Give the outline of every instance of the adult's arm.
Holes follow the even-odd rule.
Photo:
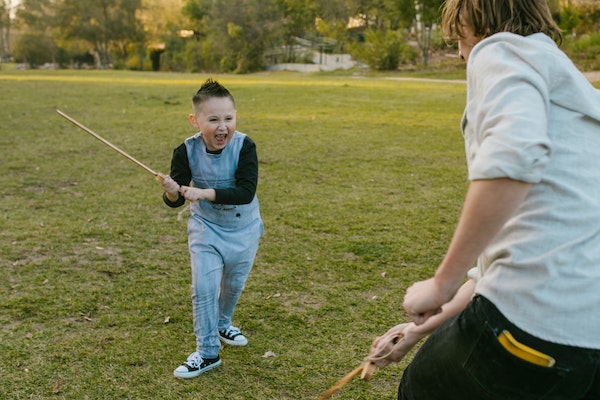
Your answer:
[[[446,321],[459,313],[465,308],[472,298],[476,283],[474,279],[468,279],[460,288],[452,300],[442,306],[442,311],[426,320],[423,324],[417,325],[413,322],[400,324],[391,328],[383,335],[375,339],[371,346],[368,358],[371,362],[379,368],[383,368],[393,362],[398,362],[423,338],[427,336],[440,326]],[[400,336],[403,338],[399,343],[396,339]]]
[[[427,319],[442,311],[442,305],[451,300],[464,280],[468,268],[475,264],[478,257],[513,214],[526,197],[531,184],[524,182],[506,178],[484,180],[475,180],[470,183],[459,221],[445,257],[438,268],[433,278],[416,283],[407,289],[403,305],[410,318],[418,325],[423,324]]]

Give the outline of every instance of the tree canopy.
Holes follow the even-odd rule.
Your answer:
[[[312,51],[344,53],[350,52],[354,58],[376,69],[395,69],[403,63],[427,62],[430,52],[445,45],[437,28],[442,0],[23,0],[17,5],[9,0],[0,0],[0,58],[5,61],[11,57],[34,66],[49,62],[67,66],[91,65],[100,68],[158,69],[180,71],[210,71],[243,73],[259,70],[269,63],[310,61]],[[556,18],[566,33],[584,34],[599,31],[600,4],[570,0],[549,0]],[[11,29],[16,39],[11,42]]]

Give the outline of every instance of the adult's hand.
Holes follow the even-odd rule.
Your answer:
[[[415,329],[416,325],[412,323],[402,323],[391,328],[384,334],[373,341],[367,360],[370,361],[379,368],[383,368],[392,363],[401,361],[406,354],[411,350],[418,341],[427,335],[427,333],[419,332]]]
[[[420,325],[426,322],[430,317],[439,313],[442,311],[442,305],[447,302],[453,297],[454,293],[443,291],[437,284],[433,278],[424,281],[416,282],[407,289],[404,299],[403,306],[409,317],[416,325]]]

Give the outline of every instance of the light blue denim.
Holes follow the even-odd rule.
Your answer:
[[[218,356],[220,348],[218,329],[227,329],[232,323],[232,316],[254,262],[260,238],[263,232],[263,224],[260,216],[253,218],[244,226],[235,229],[225,228],[209,221],[193,213],[188,222],[188,235],[192,274],[192,297],[194,328],[198,353],[205,358],[213,358]],[[214,205],[216,213],[237,213],[235,206]]]

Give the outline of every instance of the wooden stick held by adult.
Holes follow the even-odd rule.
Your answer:
[[[338,381],[330,388],[325,392],[318,397],[318,400],[323,400],[328,399],[335,393],[339,390],[349,382],[363,370],[363,362],[361,365],[356,368]]]
[[[365,358],[361,365],[356,368],[338,381],[330,388],[320,396],[317,400],[324,400],[329,398],[347,384],[356,376],[360,374],[362,380],[368,381],[371,377],[377,368],[375,361],[384,359],[391,355],[400,345],[404,337],[404,333],[400,332],[390,339],[389,343],[382,347],[380,352],[376,354],[371,354]]]

